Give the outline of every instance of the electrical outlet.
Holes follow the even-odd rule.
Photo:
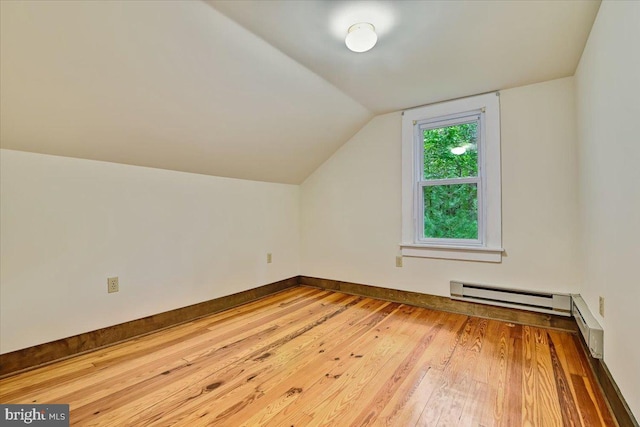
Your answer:
[[[403,257],[401,256],[396,256],[396,267],[403,267]]]
[[[267,253],[267,263],[272,263],[272,253]]]
[[[112,277],[107,279],[108,289],[108,293],[112,293],[119,292],[119,282],[118,277]]]
[[[599,298],[599,314],[603,317],[604,317],[605,307],[605,298],[601,296]]]

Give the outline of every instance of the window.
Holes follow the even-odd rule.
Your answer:
[[[445,244],[482,244],[482,233],[483,211],[478,207],[482,205],[481,176],[479,166],[479,144],[478,135],[482,133],[482,115],[479,111],[416,122],[414,129],[416,148],[419,152],[420,169],[416,174],[418,178],[418,198],[416,218],[417,241]]]
[[[500,262],[502,254],[501,239],[500,156],[499,98],[496,93],[427,106],[405,111],[403,115],[403,232],[402,255],[411,256],[495,262]]]

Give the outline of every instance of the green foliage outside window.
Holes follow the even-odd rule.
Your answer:
[[[478,239],[478,203],[477,184],[461,184],[433,185],[424,187],[424,238]],[[478,176],[477,121],[453,126],[424,130],[424,180],[430,180],[473,177]]]
[[[424,187],[424,204],[425,208],[424,219],[424,238],[478,239],[477,214],[477,184],[456,184],[454,185],[430,186]]]

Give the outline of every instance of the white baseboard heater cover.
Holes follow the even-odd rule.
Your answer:
[[[566,316],[572,316],[572,311],[571,295],[521,290],[452,281],[450,283],[450,293],[452,299],[485,304],[519,309]]]
[[[603,358],[603,329],[589,310],[587,305],[581,296],[577,294],[572,296],[573,306],[572,311],[581,332],[592,356],[599,359]]]

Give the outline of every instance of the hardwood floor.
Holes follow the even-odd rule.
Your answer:
[[[616,425],[605,403],[576,336],[562,332],[448,313],[312,288],[298,287],[189,323],[8,378],[0,381],[0,403],[70,403],[72,425],[87,426],[208,425],[241,426],[342,426],[355,425],[426,426],[582,426]]]

